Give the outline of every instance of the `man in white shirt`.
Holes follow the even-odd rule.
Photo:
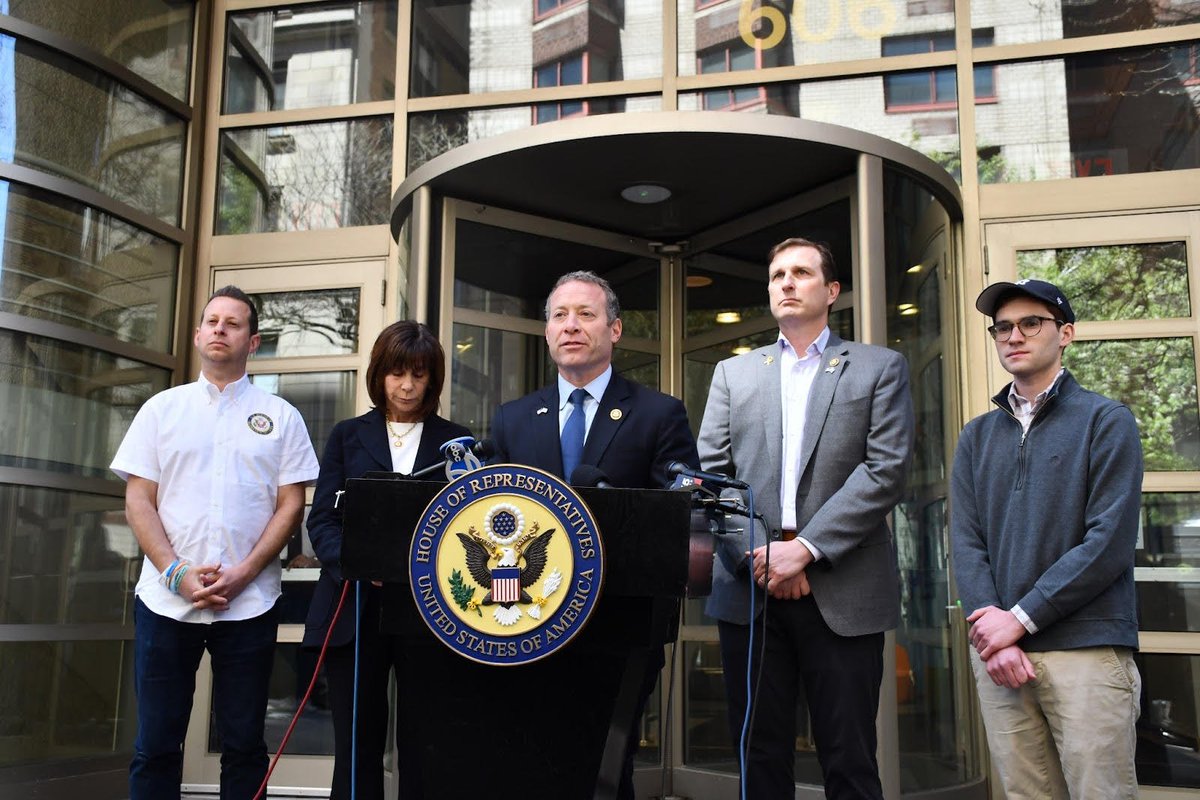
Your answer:
[[[242,800],[253,797],[265,777],[268,761],[263,732],[277,624],[275,604],[281,592],[279,553],[298,527],[305,503],[304,485],[317,477],[318,464],[302,417],[289,403],[252,385],[246,373],[247,358],[259,345],[257,310],[248,295],[229,285],[212,294],[193,337],[202,368],[198,381],[156,394],[139,410],[110,467],[126,482],[126,515],[145,557],[135,599],[135,688],[138,701],[138,730],[130,773],[130,800],[159,800],[180,796],[182,754],[198,665],[205,648],[210,653],[213,676],[213,706],[222,748],[221,797]]]

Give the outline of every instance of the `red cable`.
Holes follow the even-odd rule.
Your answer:
[[[341,595],[332,618],[307,690],[294,715],[281,741],[279,748],[272,761],[260,787],[254,796],[254,800],[260,800],[264,798],[269,780],[289,740],[294,728],[310,697],[318,678],[334,627],[339,617],[350,586],[350,581],[344,581]]]

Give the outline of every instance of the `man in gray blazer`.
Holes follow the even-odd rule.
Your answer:
[[[883,798],[877,766],[875,725],[882,674],[883,631],[896,627],[899,614],[898,570],[887,517],[902,494],[911,456],[914,425],[907,364],[900,354],[885,348],[846,342],[828,330],[829,309],[840,293],[831,252],[824,244],[796,238],[779,243],[769,254],[769,306],[781,329],[778,342],[719,363],[714,374],[697,445],[704,469],[726,474],[748,483],[773,543],[767,549],[763,530],[722,540],[706,613],[718,620],[734,742],[740,737],[745,709],[752,594],[754,614],[754,679],[760,682],[746,767],[750,797],[793,798],[797,698],[802,687],[806,695],[827,798]],[[766,650],[760,665],[757,645],[765,635]]]

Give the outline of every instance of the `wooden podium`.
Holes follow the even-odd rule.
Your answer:
[[[344,508],[343,575],[349,580],[376,580],[385,582],[382,628],[397,637],[403,667],[397,679],[400,798],[434,800],[471,797],[522,800],[568,800],[616,797],[629,732],[637,729],[643,699],[662,664],[663,646],[676,638],[680,602],[689,584],[690,495],[679,491],[576,488],[592,512],[605,547],[605,579],[598,605],[584,627],[564,648],[530,664],[498,667],[465,659],[437,640],[417,611],[409,582],[408,557],[412,536],[423,511],[443,485],[409,480],[361,478],[349,480],[341,502]]]

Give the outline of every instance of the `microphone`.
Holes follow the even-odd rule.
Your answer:
[[[570,485],[603,488],[616,488],[611,483],[605,473],[595,466],[587,464],[581,464],[576,467],[571,476]]]
[[[439,446],[439,451],[444,455],[444,460],[434,462],[412,473],[409,477],[414,478],[426,477],[444,469],[449,470],[458,462],[466,462],[464,466],[470,466],[473,460],[475,464],[472,468],[478,468],[481,462],[490,458],[495,454],[495,446],[493,441],[489,439],[476,441],[471,436],[453,438]]]
[[[667,472],[674,475],[690,477],[702,483],[706,483],[725,488],[731,488],[743,490],[750,488],[748,484],[739,480],[722,474],[708,472],[691,468],[682,462],[674,461],[667,464]]]

